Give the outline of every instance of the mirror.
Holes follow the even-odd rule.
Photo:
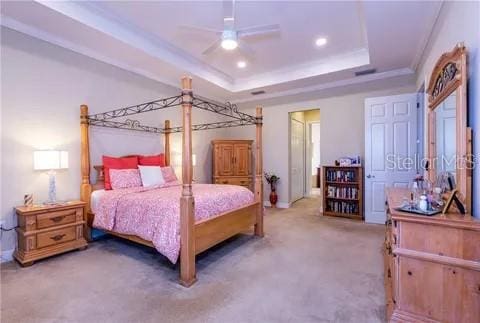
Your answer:
[[[456,163],[455,159],[456,151],[456,93],[454,92],[439,104],[435,110],[435,133],[436,149],[435,168],[438,176],[439,173],[450,172],[454,177],[456,183]]]
[[[471,149],[471,129],[467,127],[467,99],[466,95],[467,83],[467,50],[461,42],[450,52],[444,53],[437,62],[431,75],[427,92],[429,109],[428,116],[428,159],[430,167],[428,171],[428,177],[431,182],[435,183],[439,175],[445,177],[446,172],[452,174],[457,189],[469,213],[471,209],[472,158]]]

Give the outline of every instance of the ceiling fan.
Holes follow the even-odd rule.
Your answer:
[[[181,28],[204,32],[213,33],[219,36],[219,39],[215,41],[212,45],[202,52],[203,55],[208,55],[220,48],[231,51],[238,48],[242,53],[248,56],[253,56],[254,52],[243,40],[251,36],[266,35],[276,33],[280,31],[280,26],[277,24],[254,26],[245,28],[237,29],[235,25],[235,0],[225,0],[223,3],[223,10],[224,16],[223,20],[224,24],[223,30],[217,30],[208,28],[193,26],[181,26]]]

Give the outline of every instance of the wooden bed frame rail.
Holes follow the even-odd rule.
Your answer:
[[[187,288],[196,282],[195,256],[213,246],[237,234],[245,231],[254,226],[254,234],[263,238],[263,182],[262,141],[262,108],[257,106],[256,111],[255,183],[255,201],[251,204],[216,216],[199,222],[195,222],[194,213],[194,198],[192,188],[193,167],[192,162],[192,116],[191,112],[193,103],[192,86],[192,78],[183,76],[181,84],[182,88],[182,122],[183,126],[182,135],[182,193],[180,199],[180,283]],[[81,200],[87,203],[86,236],[91,239],[91,227],[94,216],[91,210],[90,203],[92,190],[103,188],[103,167],[96,167],[98,174],[96,184],[92,186],[90,179],[90,167],[89,131],[88,108],[85,104],[80,109],[81,147],[81,176],[82,180],[80,191]],[[164,144],[166,165],[170,165],[170,120],[165,120]],[[145,245],[153,247],[152,242],[142,239],[137,236],[120,234],[108,231],[107,233]]]

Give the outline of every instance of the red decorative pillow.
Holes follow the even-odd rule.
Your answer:
[[[162,154],[150,156],[146,156],[140,155],[138,157],[138,164],[144,166],[157,166],[164,167],[165,165],[165,157],[163,153]]]
[[[102,156],[103,163],[104,169],[104,176],[105,190],[111,190],[112,188],[110,178],[110,169],[138,169],[138,157],[135,156],[131,157],[125,157],[119,158],[106,156]]]

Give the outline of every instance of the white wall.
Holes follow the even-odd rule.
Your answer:
[[[435,64],[438,59],[444,52],[451,51],[457,43],[463,42],[467,48],[468,52],[468,75],[469,79],[468,94],[469,126],[473,128],[474,155],[475,153],[478,157],[480,153],[480,83],[479,79],[480,71],[480,2],[476,1],[466,2],[449,1],[444,3],[438,19],[433,29],[432,34],[418,68],[416,84],[418,88],[424,83],[428,86],[429,77]],[[473,193],[474,215],[480,218],[480,174],[480,168],[477,163],[474,173]]]
[[[364,154],[364,100],[368,97],[384,96],[415,92],[415,85],[406,85],[389,89],[384,89],[306,101],[299,100],[298,102],[281,105],[266,105],[263,110],[264,119],[263,132],[263,151],[264,171],[276,173],[281,179],[277,191],[279,198],[279,206],[289,206],[289,193],[289,112],[320,109],[320,133],[321,161],[322,165],[332,165],[337,158],[344,156],[355,156],[360,155],[363,160]],[[232,136],[254,139],[253,133],[243,129],[236,129]],[[269,189],[265,185],[264,200],[268,201]],[[253,113],[252,109],[244,108],[243,110],[248,113]]]
[[[167,96],[179,94],[179,90],[125,71],[2,27],[1,32],[1,154],[2,187],[0,219],[5,220],[8,227],[15,226],[13,207],[22,204],[24,194],[33,192],[36,203],[47,200],[47,174],[33,171],[33,151],[37,149],[60,149],[69,151],[69,169],[57,173],[57,199],[79,199],[80,173],[79,106],[84,103],[89,105],[90,113],[102,112]],[[149,154],[163,151],[163,136],[111,129],[91,127],[91,153],[92,165],[101,164],[101,154],[116,156],[135,153]],[[200,181],[211,181],[211,155],[210,140],[224,137],[225,130],[194,131],[193,142],[193,151],[197,156],[197,165],[194,177]],[[171,119],[173,126],[180,125],[181,112],[179,107],[142,115],[135,119],[148,119],[148,124],[161,126],[165,119]],[[209,112],[194,110],[193,123],[218,120],[218,116]],[[1,250],[12,250],[15,245],[15,233],[8,232],[3,234]],[[181,134],[174,134],[172,140],[172,151],[181,152]]]

